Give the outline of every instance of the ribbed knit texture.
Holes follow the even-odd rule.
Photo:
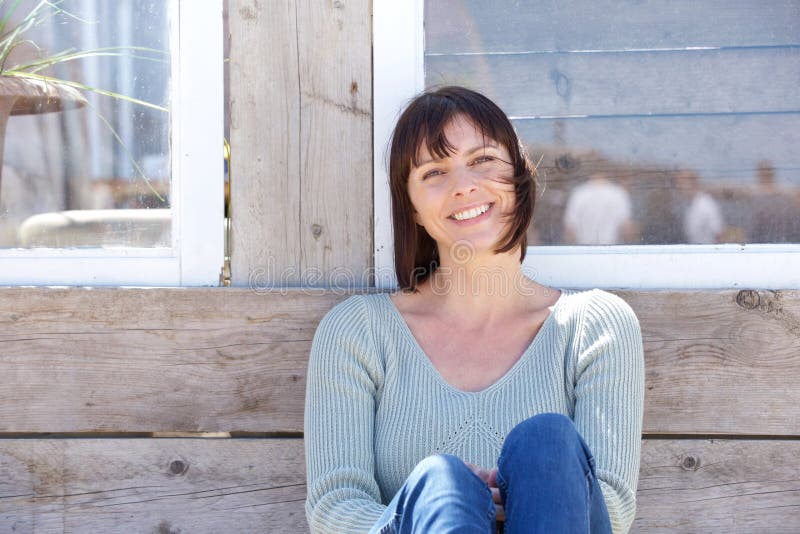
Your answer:
[[[615,533],[627,532],[633,520],[640,458],[644,388],[642,339],[638,321],[632,309],[619,297],[598,289],[583,291],[565,289],[538,333],[518,362],[499,381],[479,392],[463,392],[449,385],[427,358],[388,294],[355,295],[335,306],[322,320],[313,339],[309,365],[305,414],[305,439],[308,487],[306,511],[312,533],[367,533],[418,462],[435,451],[452,454],[488,469],[495,467],[505,435],[519,422],[537,413],[554,412],[569,416],[593,453],[596,469]]]

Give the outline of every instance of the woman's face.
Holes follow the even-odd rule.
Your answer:
[[[408,182],[408,193],[415,209],[414,218],[439,245],[440,257],[458,243],[470,247],[475,254],[494,249],[510,223],[500,218],[504,214],[511,214],[514,209],[514,186],[507,181],[513,174],[510,154],[504,146],[488,138],[484,138],[472,122],[462,116],[458,116],[443,129],[445,136],[454,149],[452,153],[441,159],[429,153],[425,146],[421,147],[418,156],[419,167],[412,167]],[[462,250],[459,255],[464,258]]]

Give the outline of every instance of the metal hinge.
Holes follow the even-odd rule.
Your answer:
[[[224,223],[225,227],[224,232],[224,259],[220,274],[220,286],[228,288],[231,284],[231,230],[230,191],[231,175],[232,177],[231,166],[231,149],[227,139],[223,139],[224,145],[224,157],[228,178],[224,185],[224,208],[225,214]]]
[[[219,285],[222,287],[230,287],[231,283],[230,259],[226,257],[224,261],[223,267],[221,268]]]

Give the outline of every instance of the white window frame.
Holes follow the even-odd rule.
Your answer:
[[[621,289],[730,289],[737,288],[800,289],[800,244],[722,244],[705,245],[529,246],[523,266],[524,272],[539,283],[555,287]],[[424,0],[373,0],[374,115],[374,229],[376,285],[384,290],[397,287],[394,266],[390,195],[388,177],[388,149],[391,132],[402,108],[417,94],[424,89]]]
[[[179,286],[217,286],[224,259],[223,72],[223,33],[222,0],[172,0],[170,37],[171,59],[170,102],[171,124],[171,194],[172,242],[170,248],[56,249],[0,249],[0,285]]]

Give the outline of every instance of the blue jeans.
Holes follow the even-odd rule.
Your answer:
[[[535,533],[611,533],[611,526],[604,499],[596,478],[594,460],[589,449],[569,419],[561,414],[546,413],[531,417],[515,427],[506,438],[498,462],[498,485],[505,512],[504,534]],[[458,458],[450,455],[433,455],[421,461],[392,500],[382,517],[371,529],[370,534],[447,533],[488,534],[496,532],[495,508],[489,487]]]

